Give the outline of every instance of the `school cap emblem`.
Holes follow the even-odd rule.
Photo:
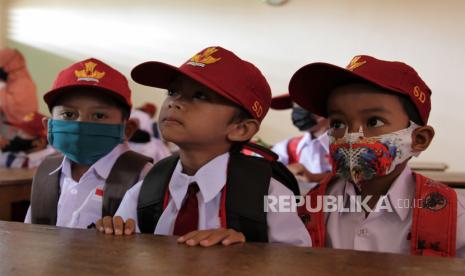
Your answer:
[[[84,63],[84,68],[81,70],[76,70],[75,72],[75,76],[76,76],[78,81],[88,81],[99,82],[99,80],[105,76],[105,72],[101,72],[95,69],[97,66],[97,64],[91,61]]]
[[[355,56],[350,62],[346,69],[350,71],[353,71],[366,63],[366,61],[361,61],[360,59],[362,58],[359,56]]]
[[[26,122],[30,122],[34,119],[35,115],[34,112],[32,112],[28,114],[23,117],[23,121]]]
[[[217,58],[213,56],[214,53],[218,51],[218,49],[214,47],[211,47],[206,49],[202,52],[193,56],[187,64],[194,66],[204,67],[207,65],[212,64],[220,60],[221,60],[221,58]]]

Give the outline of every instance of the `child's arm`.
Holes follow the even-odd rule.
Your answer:
[[[244,243],[246,240],[244,235],[240,232],[238,232],[233,229],[227,229],[222,228],[218,229],[214,229],[194,231],[182,236],[177,239],[178,243],[183,243],[189,246],[197,246],[208,247],[219,244],[226,246],[238,243]]]
[[[287,166],[288,168],[294,175],[299,182],[309,183],[312,182],[319,182],[323,180],[323,178],[329,173],[313,173],[307,170],[302,164],[298,163],[297,163],[292,164]]]

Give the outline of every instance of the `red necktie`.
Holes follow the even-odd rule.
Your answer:
[[[199,188],[197,183],[193,182],[189,186],[183,203],[179,211],[175,221],[174,229],[173,234],[179,236],[181,236],[190,232],[194,231],[198,229],[199,214],[198,207],[197,193],[199,192]]]

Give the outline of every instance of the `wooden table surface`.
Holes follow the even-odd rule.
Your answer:
[[[0,184],[1,186],[12,185],[27,183],[31,184],[32,183],[32,179],[34,175],[36,170],[34,169],[12,169],[0,168]]]
[[[196,275],[337,275],[345,274],[358,275],[443,275],[448,274],[465,275],[465,261],[460,259],[448,259],[436,257],[425,257],[391,254],[324,249],[300,248],[274,244],[256,244],[252,243],[227,247],[217,246],[210,248],[191,248],[177,244],[174,237],[165,237],[149,235],[117,236],[108,236],[98,233],[94,230],[85,230],[69,229],[9,222],[0,222],[0,275],[7,275],[133,275],[171,275],[175,274]]]
[[[28,201],[30,198],[32,179],[36,170],[26,169],[12,169],[0,168],[0,220],[20,220],[24,219],[25,210],[19,210],[13,206],[13,204]]]
[[[432,179],[443,183],[446,184],[451,187],[456,188],[460,188],[465,189],[465,173],[461,172],[452,172],[426,171],[419,171],[417,172],[427,177]]]

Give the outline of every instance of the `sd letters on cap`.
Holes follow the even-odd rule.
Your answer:
[[[82,87],[97,88],[92,91],[107,93],[113,96],[122,103],[130,108],[132,107],[131,96],[131,91],[128,85],[128,82],[125,76],[110,66],[95,58],[91,58],[74,64],[60,72],[55,80],[51,90],[44,95],[44,99],[50,108],[56,99],[56,97],[62,93],[66,93],[69,89]]]
[[[148,86],[167,89],[170,84],[177,76],[182,75],[186,76],[200,83],[242,107],[250,113],[255,118],[260,121],[264,118],[269,108],[271,100],[271,90],[265,78],[259,70],[252,64],[239,58],[233,53],[221,47],[209,47],[196,54],[179,67],[172,66],[165,63],[153,61],[142,63],[134,68],[131,73],[132,78],[138,83]]]
[[[404,94],[409,97],[417,109],[424,124],[427,123],[431,107],[431,91],[415,70],[407,64],[401,62],[380,60],[370,56],[362,55],[354,57],[346,68],[339,67],[328,63],[315,63],[309,64],[299,69],[293,76],[289,84],[289,90],[292,98],[296,103],[314,113],[323,116],[327,117],[326,106],[326,102],[331,90],[341,85],[353,82],[367,82],[385,89],[394,93]]]

